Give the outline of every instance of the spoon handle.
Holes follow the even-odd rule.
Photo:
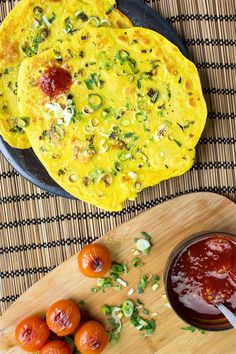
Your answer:
[[[229,310],[228,308],[223,305],[224,304],[218,303],[220,304],[216,304],[216,305],[221,312],[223,313],[226,318],[230,323],[233,327],[235,330],[236,328],[236,315]]]

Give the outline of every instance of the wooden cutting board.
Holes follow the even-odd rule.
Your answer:
[[[141,274],[158,274],[162,276],[168,256],[173,248],[182,240],[189,235],[199,232],[220,231],[236,233],[236,205],[224,197],[211,193],[196,193],[179,197],[159,205],[133,219],[107,234],[98,241],[110,248],[114,260],[121,262],[132,259],[133,255],[131,251],[135,246],[134,239],[142,231],[148,232],[152,237],[154,245],[149,256],[143,258],[145,264],[143,268],[133,270],[123,278],[128,281],[128,288],[124,288],[121,292],[117,292],[113,289],[109,289],[104,293],[92,294],[90,288],[96,284],[95,280],[83,277],[78,270],[75,256],[62,264],[39,281],[17,300],[4,314],[0,320],[0,353],[24,353],[15,345],[14,336],[14,331],[17,324],[23,318],[32,314],[43,313],[49,305],[59,299],[68,298],[76,301],[83,300],[93,317],[104,322],[104,317],[101,313],[101,304],[119,305],[128,297],[127,290],[132,287],[136,288]],[[137,331],[129,326],[128,322],[124,324],[120,342],[116,346],[108,345],[106,354],[130,354],[138,352],[142,354],[152,354],[156,353],[175,354],[205,353],[210,354],[231,354],[236,353],[236,333],[233,329],[222,332],[208,332],[204,334],[181,330],[184,324],[171,309],[165,306],[167,300],[163,298],[164,292],[163,280],[159,289],[155,292],[149,287],[142,296],[138,296],[137,291],[130,298],[140,298],[151,312],[158,312],[157,328],[154,334],[150,337],[142,339]]]

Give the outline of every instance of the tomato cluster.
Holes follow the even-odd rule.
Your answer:
[[[81,354],[101,353],[104,349],[108,341],[107,333],[103,325],[96,321],[88,321],[79,326],[81,318],[80,309],[76,304],[68,300],[60,300],[50,306],[46,315],[46,321],[37,316],[29,317],[20,322],[16,328],[15,334],[18,345],[24,350],[28,352],[32,352],[39,351],[39,354],[72,354],[72,352],[69,345],[59,338],[55,340],[49,340],[50,330],[59,337],[68,336],[66,335],[74,334],[75,345]]]
[[[16,340],[19,346],[24,350],[28,352],[34,352],[39,351],[39,354],[72,354],[71,347],[63,340],[63,336],[74,335],[74,339],[75,345],[81,354],[98,354],[102,352],[106,346],[108,341],[108,336],[106,330],[102,324],[96,321],[91,320],[80,324],[81,318],[81,313],[79,307],[73,302],[69,300],[59,300],[51,305],[48,309],[46,315],[46,321],[38,316],[29,317],[21,321],[16,328],[15,333]],[[106,274],[111,269],[111,256],[109,251],[104,245],[95,244],[86,246],[82,249],[78,256],[78,263],[80,271],[85,275],[89,277],[100,277]],[[56,340],[50,340],[50,331],[56,335]]]

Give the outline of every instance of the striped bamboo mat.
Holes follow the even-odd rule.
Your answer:
[[[236,0],[151,0],[147,2],[172,24],[184,41],[190,53],[192,59],[196,64],[199,70],[209,111],[207,125],[197,149],[197,159],[193,168],[183,176],[162,183],[141,193],[137,201],[127,203],[123,211],[119,213],[107,213],[79,201],[72,201],[53,196],[35,187],[18,175],[4,158],[0,155],[0,312],[4,311],[16,298],[41,277],[63,261],[79,250],[82,245],[94,240],[112,228],[151,207],[166,200],[185,193],[201,191],[210,191],[222,194],[236,201],[236,126],[235,101],[236,87],[235,83],[236,71]],[[0,0],[0,20],[3,19],[17,1]]]

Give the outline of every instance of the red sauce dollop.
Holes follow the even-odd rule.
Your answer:
[[[174,261],[170,275],[170,279],[168,279],[171,296],[174,306],[181,310],[185,317],[194,317],[200,319],[214,320],[223,318],[223,316],[215,306],[216,303],[222,303],[235,313],[236,309],[236,240],[218,235],[212,235],[196,241],[184,248]]]
[[[48,96],[52,98],[53,98],[63,93],[65,93],[69,90],[72,83],[71,77],[69,72],[66,70],[62,68],[58,67],[51,67],[46,70],[41,78],[40,77],[39,85],[42,91]]]

